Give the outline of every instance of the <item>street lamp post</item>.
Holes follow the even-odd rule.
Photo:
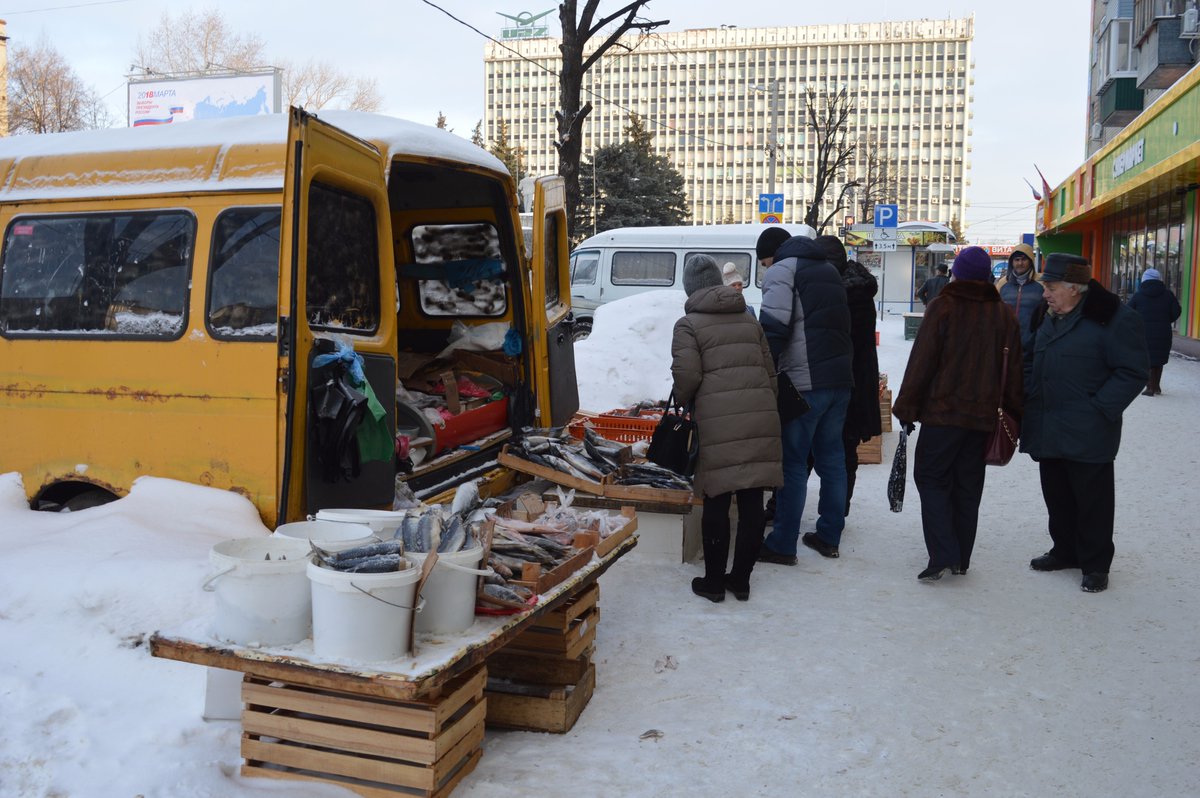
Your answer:
[[[776,163],[778,148],[778,126],[779,106],[778,99],[779,79],[769,79],[766,84],[756,84],[751,86],[752,90],[770,92],[769,97],[771,124],[767,148],[769,160],[768,165],[768,192],[774,195],[776,183]]]

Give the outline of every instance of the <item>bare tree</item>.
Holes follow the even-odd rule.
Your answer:
[[[264,54],[265,44],[257,34],[243,34],[236,31],[215,8],[198,12],[190,9],[173,16],[165,11],[149,37],[139,39],[135,56],[138,68],[149,74],[162,74],[261,69],[268,63]],[[376,111],[382,103],[376,78],[355,78],[327,62],[311,59],[300,64],[281,63],[284,100],[289,104],[316,110],[332,105],[353,110]]]
[[[297,66],[286,62],[279,63],[283,73],[283,98],[289,106],[298,106],[313,110],[318,110],[336,103],[341,107],[361,111],[376,111],[381,103],[375,78],[355,79],[326,62],[311,59]]]
[[[639,21],[637,14],[649,0],[635,0],[609,15],[596,19],[600,0],[584,0],[581,12],[576,0],[563,0],[559,7],[562,41],[560,47],[563,59],[560,77],[560,107],[556,114],[558,139],[555,143],[559,157],[559,174],[565,178],[567,214],[572,241],[575,235],[574,226],[580,201],[579,168],[582,151],[582,124],[592,109],[591,102],[581,105],[582,84],[585,73],[628,31],[636,29],[646,32],[669,21]],[[585,58],[584,51],[591,39],[603,33],[605,37]]]
[[[858,186],[858,182],[847,176],[847,167],[852,164],[857,147],[849,138],[849,121],[856,109],[856,101],[844,87],[834,92],[807,89],[805,98],[806,126],[811,132],[816,145],[816,166],[814,174],[814,193],[805,216],[805,223],[822,233],[834,218],[845,208],[847,194]],[[826,200],[826,194],[831,194],[837,183],[843,184],[834,199]],[[831,208],[827,214],[821,213],[826,204]]]
[[[859,218],[864,220],[872,217],[874,205],[893,203],[897,202],[897,188],[899,181],[904,175],[895,155],[873,133],[861,138],[858,146],[860,156],[857,174],[858,191]]]
[[[111,126],[114,121],[111,113],[92,89],[81,80],[59,52],[57,52],[44,37],[33,47],[16,46],[11,49],[8,67],[8,99],[9,109],[8,132],[12,134],[65,132]]]
[[[217,69],[244,70],[262,66],[264,62],[264,42],[255,34],[240,34],[233,29],[216,8],[198,12],[190,9],[184,11],[175,17],[164,11],[156,28],[145,38],[139,36],[136,54],[137,66],[153,72],[174,73]]]

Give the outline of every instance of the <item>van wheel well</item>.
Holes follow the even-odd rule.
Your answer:
[[[77,511],[109,503],[120,497],[108,489],[86,482],[61,482],[46,487],[36,496],[32,503],[33,508],[40,511],[58,512]]]

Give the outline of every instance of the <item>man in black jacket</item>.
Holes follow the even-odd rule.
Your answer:
[[[1113,537],[1115,508],[1114,461],[1119,449],[1123,412],[1147,384],[1148,358],[1141,318],[1093,279],[1086,258],[1054,252],[1047,257],[1042,277],[1045,302],[1031,318],[1031,345],[1025,352],[1025,403],[1020,448],[1038,462],[1053,548],[1030,562],[1032,570],[1049,571],[1079,568],[1083,574],[1081,589],[1087,592],[1105,591],[1114,551]]]
[[[947,275],[948,270],[945,263],[941,263],[936,266],[936,275],[926,279],[921,287],[916,293],[917,298],[927,307],[950,281]]]
[[[779,391],[798,390],[811,408],[799,417],[783,422],[784,486],[778,493],[772,532],[765,539],[759,560],[794,566],[799,528],[806,500],[808,455],[811,450],[821,483],[816,532],[803,535],[802,542],[827,558],[839,557],[840,537],[845,524],[847,481],[842,434],[853,381],[849,307],[843,279],[817,243],[803,236],[794,236],[779,246],[764,279],[760,320],[779,373]]]

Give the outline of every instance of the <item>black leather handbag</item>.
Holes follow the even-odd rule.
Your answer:
[[[652,436],[646,457],[650,462],[690,478],[694,473],[699,450],[698,432],[691,408],[677,404],[672,393],[667,407]]]

